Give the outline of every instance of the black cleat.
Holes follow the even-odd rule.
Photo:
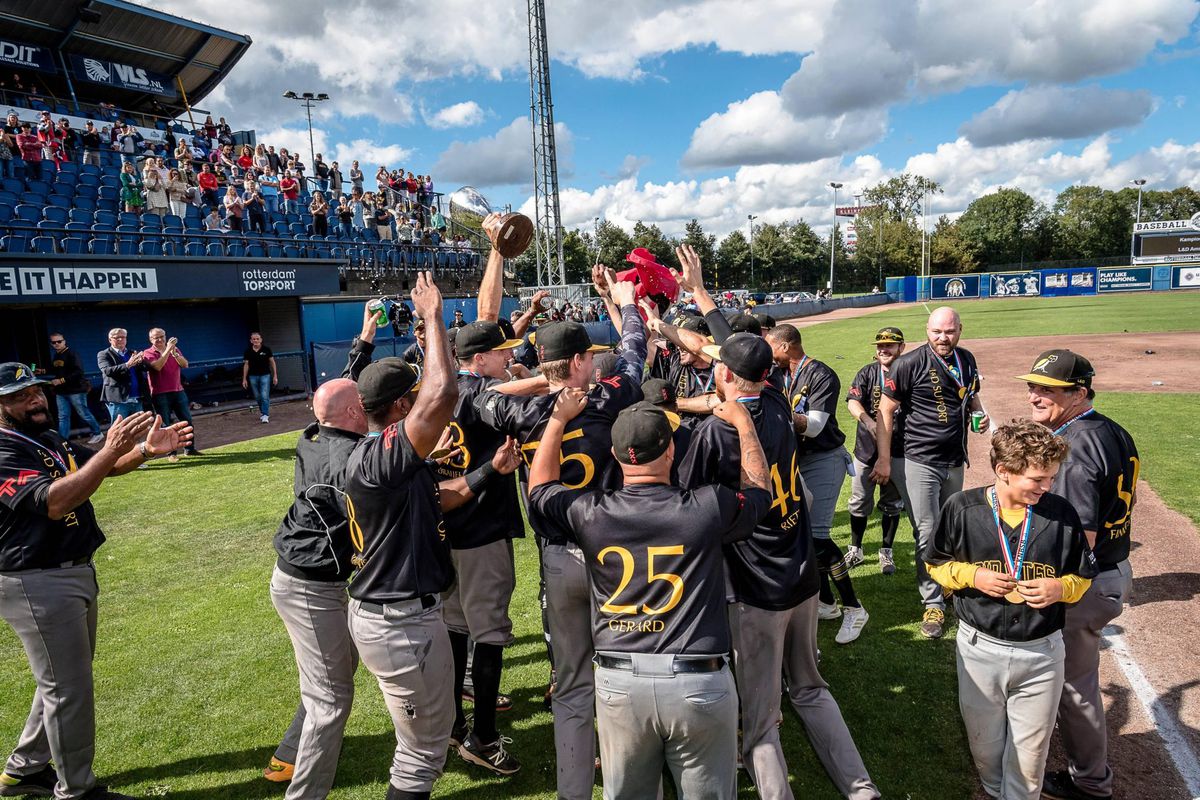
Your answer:
[[[1112,795],[1098,795],[1087,792],[1079,788],[1066,770],[1045,773],[1041,796],[1050,800],[1110,800]]]
[[[22,776],[13,775],[6,772],[0,775],[0,797],[15,797],[19,796],[42,797],[52,797],[58,778],[56,771],[52,766],[48,765],[37,772]]]
[[[489,745],[481,744],[473,733],[466,738],[458,750],[460,756],[467,762],[481,766],[499,775],[511,775],[520,770],[520,762],[511,754],[505,750],[504,745],[511,743],[511,739],[501,736],[495,742]]]

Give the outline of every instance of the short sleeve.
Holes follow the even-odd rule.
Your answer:
[[[869,371],[870,367],[860,370],[855,376],[848,390],[846,397],[847,401],[854,400],[862,402],[870,396],[869,375]]]
[[[609,412],[614,414],[644,398],[640,383],[634,381],[626,374],[618,373],[602,379],[598,382],[593,390],[596,400],[595,405],[598,409]]]
[[[727,543],[748,538],[756,526],[769,509],[771,500],[770,494],[765,490],[757,488],[746,488],[739,490],[734,490],[724,486],[714,485],[706,488],[713,492],[722,531],[722,540]]]
[[[919,556],[927,565],[937,565],[955,561],[967,560],[958,556],[958,549],[962,536],[963,517],[960,505],[952,499],[943,504],[934,533]]]
[[[362,467],[365,479],[378,486],[389,486],[398,487],[406,485],[412,472],[425,466],[425,462],[416,452],[404,429],[402,422],[391,424],[381,432],[375,446],[367,448],[362,460]]]
[[[23,447],[11,446],[6,442],[0,440],[0,504],[14,511],[19,509],[38,514],[45,514],[49,488],[53,479],[41,469],[43,465],[35,453]]]
[[[685,489],[694,489],[703,485],[716,483],[718,477],[717,462],[720,453],[711,435],[711,425],[703,424],[695,432],[684,454],[676,466],[679,486]]]
[[[1095,531],[1100,528],[1100,505],[1101,483],[1105,475],[1097,465],[1088,463],[1078,456],[1071,454],[1075,456],[1062,466],[1054,485],[1054,493],[1064,497],[1077,513],[1083,529]]]
[[[535,486],[530,492],[530,507],[536,513],[553,522],[562,529],[576,535],[578,528],[572,524],[572,509],[582,499],[599,493],[594,490],[582,489],[570,489],[558,481]]]
[[[895,363],[884,378],[881,391],[884,396],[897,401],[911,389],[911,360],[901,360]]]
[[[840,383],[835,373],[829,368],[815,370],[809,386],[807,400],[807,410],[824,412],[832,415],[836,413],[840,391]]]
[[[517,436],[516,422],[519,416],[517,412],[517,404],[513,397],[494,391],[483,391],[476,397],[473,404],[474,410],[483,424],[499,432]]]

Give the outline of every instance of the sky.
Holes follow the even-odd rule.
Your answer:
[[[749,213],[766,223],[805,219],[820,232],[832,224],[833,180],[843,184],[838,201],[903,171],[925,175],[945,187],[931,202],[931,214],[958,215],[974,198],[1003,186],[1021,188],[1046,203],[1072,183],[1119,189],[1143,177],[1149,188],[1200,187],[1200,3],[1192,0],[882,0],[546,0],[563,225],[590,229],[596,216],[630,229],[638,219],[676,235],[692,217],[719,236],[745,225]],[[526,0],[338,0],[242,0],[230,7],[205,0],[149,0],[154,8],[251,36],[254,44],[224,82],[199,105],[266,142],[308,154],[305,112],[282,92],[326,92],[333,98],[313,111],[315,149],[346,169],[356,157],[371,180],[379,164],[432,175],[439,192],[473,184],[497,207],[508,204],[532,214],[532,170]]]

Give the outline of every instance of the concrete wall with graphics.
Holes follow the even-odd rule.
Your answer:
[[[890,277],[886,279],[886,294],[892,300],[904,302],[974,298],[1045,296],[1049,297],[1106,294],[1114,292],[1159,291],[1200,288],[1200,263],[1179,265],[1051,268],[1032,269],[1022,272],[984,273],[979,274]]]

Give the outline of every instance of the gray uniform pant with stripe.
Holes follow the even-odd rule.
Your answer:
[[[6,764],[5,771],[18,776],[36,773],[53,761],[60,777],[53,797],[64,800],[81,797],[97,784],[92,768],[95,750],[94,687],[92,665],[96,640],[98,587],[94,567],[89,564],[73,567],[0,573],[0,615],[12,627],[24,648],[36,685],[32,706],[17,745]]]
[[[882,515],[900,515],[905,509],[902,487],[905,481],[905,464],[903,458],[891,458],[891,479],[886,485],[878,486],[869,478],[872,467],[856,459],[853,460],[854,474],[851,478],[851,492],[848,504],[849,513],[854,516],[869,517],[874,509],[876,488],[879,492],[878,506]]]
[[[1057,718],[1070,773],[1076,784],[1087,793],[1106,796],[1112,793],[1113,774],[1107,763],[1107,732],[1098,674],[1101,630],[1121,613],[1132,587],[1132,570],[1127,559],[1114,569],[1099,573],[1081,600],[1067,607],[1063,636],[1066,651],[1063,688]]]
[[[386,605],[382,614],[363,608],[359,601],[351,599],[349,605],[350,632],[363,664],[376,676],[395,728],[397,744],[390,773],[391,786],[407,792],[429,792],[443,770],[455,717],[453,690],[453,656],[440,602],[425,609],[418,600]]]
[[[287,574],[275,567],[270,584],[271,601],[284,623],[292,643],[300,679],[301,705],[288,735],[299,729],[295,745],[294,776],[287,787],[286,800],[324,800],[333,786],[346,723],[351,712],[354,690],[354,673],[359,659],[350,635],[347,615],[348,599],[345,582],[325,582],[302,579]]]
[[[542,549],[542,563],[546,589],[547,612],[557,685],[552,701],[557,769],[557,788],[559,800],[590,800],[595,776],[594,691],[592,628],[592,602],[590,584],[582,551],[573,545],[545,544]]]
[[[942,506],[950,496],[962,490],[964,471],[963,466],[943,467],[922,464],[906,458],[904,462],[904,483],[899,488],[905,493],[904,500],[909,510],[916,540],[916,569],[919,591],[923,605],[945,608],[945,601],[942,588],[930,577],[922,555],[935,530]]]
[[[830,450],[806,455],[797,459],[796,464],[806,489],[811,494],[810,505],[810,520],[813,538],[829,539],[833,519],[841,489],[847,475],[847,468],[850,458],[842,446]]]
[[[957,665],[960,709],[968,737],[968,743],[984,789],[990,796],[1007,800],[1038,800],[1063,682],[1064,648],[1061,632],[1029,642],[1009,642],[985,635],[960,620],[957,636]]]
[[[736,760],[737,696],[734,680],[727,666],[713,673],[672,673],[673,655],[632,654],[633,671],[596,668],[596,717],[599,736],[605,800],[652,800],[660,795],[661,777],[664,765],[670,769],[680,800],[727,800],[736,797]]]
[[[734,647],[735,672],[742,713],[742,758],[762,800],[793,800],[779,732],[781,682],[780,665],[788,683],[788,696],[805,729],[814,750],[841,796],[856,800],[871,800],[881,796],[870,778],[838,706],[817,668],[817,595],[788,610],[770,611],[739,603],[729,605],[729,618]]]

